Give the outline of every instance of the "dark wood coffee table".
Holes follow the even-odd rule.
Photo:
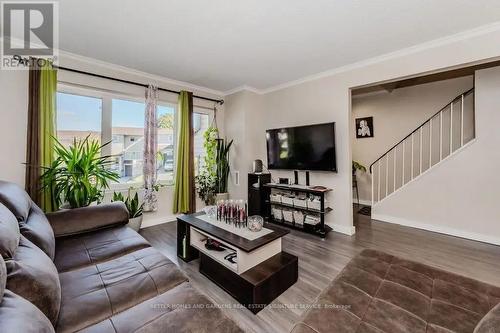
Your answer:
[[[265,224],[262,234],[249,234],[247,230],[234,230],[228,227],[221,222],[212,221],[202,212],[194,214],[180,216],[177,220],[177,256],[187,262],[200,258],[200,272],[211,280],[255,314],[261,310],[296,282],[298,278],[298,258],[281,250],[281,238],[290,231],[270,224]],[[215,240],[224,246],[225,250],[221,252],[206,249],[205,244],[207,239]],[[236,263],[232,263],[224,258],[231,253],[236,253]],[[187,244],[184,248],[183,241]]]

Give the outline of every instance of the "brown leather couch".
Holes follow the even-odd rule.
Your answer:
[[[382,252],[371,250],[365,250],[350,262],[329,287],[322,292],[317,301],[305,314],[300,322],[295,325],[292,333],[471,333],[500,333],[500,288],[412,261],[405,260]]]
[[[238,326],[229,319],[204,296],[193,288],[184,274],[169,260],[157,251],[140,235],[126,226],[129,216],[123,203],[115,203],[58,212],[46,215],[35,205],[23,189],[13,183],[0,182],[0,332],[102,332],[106,333],[145,332],[241,332]]]

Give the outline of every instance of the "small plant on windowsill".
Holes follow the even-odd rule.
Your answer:
[[[135,196],[131,197],[131,192],[133,189],[132,187],[128,189],[127,198],[124,197],[123,193],[119,192],[114,192],[113,195],[112,202],[120,201],[124,203],[127,208],[129,215],[129,221],[128,226],[137,231],[139,230],[142,224],[143,216],[143,209],[144,203],[139,203],[138,193],[136,191]]]

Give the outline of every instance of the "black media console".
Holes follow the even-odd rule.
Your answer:
[[[298,230],[323,237],[333,229],[325,223],[325,215],[332,211],[332,208],[328,207],[326,199],[327,194],[332,191],[332,189],[320,186],[310,186],[281,184],[271,183],[271,174],[248,174],[248,192],[249,216],[256,214],[263,216],[268,222]],[[312,224],[300,218],[308,215],[312,216],[317,219],[317,223]],[[283,211],[281,218],[276,218],[272,208]],[[284,212],[290,216],[290,211],[294,215],[293,219],[285,219]],[[284,199],[279,199],[279,193],[286,194]],[[307,202],[301,201],[300,198],[305,198]],[[312,203],[310,198],[317,198]],[[273,199],[270,198],[273,193]]]

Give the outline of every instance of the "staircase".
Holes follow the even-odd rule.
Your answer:
[[[401,189],[410,182],[415,180],[444,160],[457,153],[469,142],[475,138],[474,87],[458,96],[382,155],[370,165],[370,171],[372,175],[372,207],[394,193]]]

